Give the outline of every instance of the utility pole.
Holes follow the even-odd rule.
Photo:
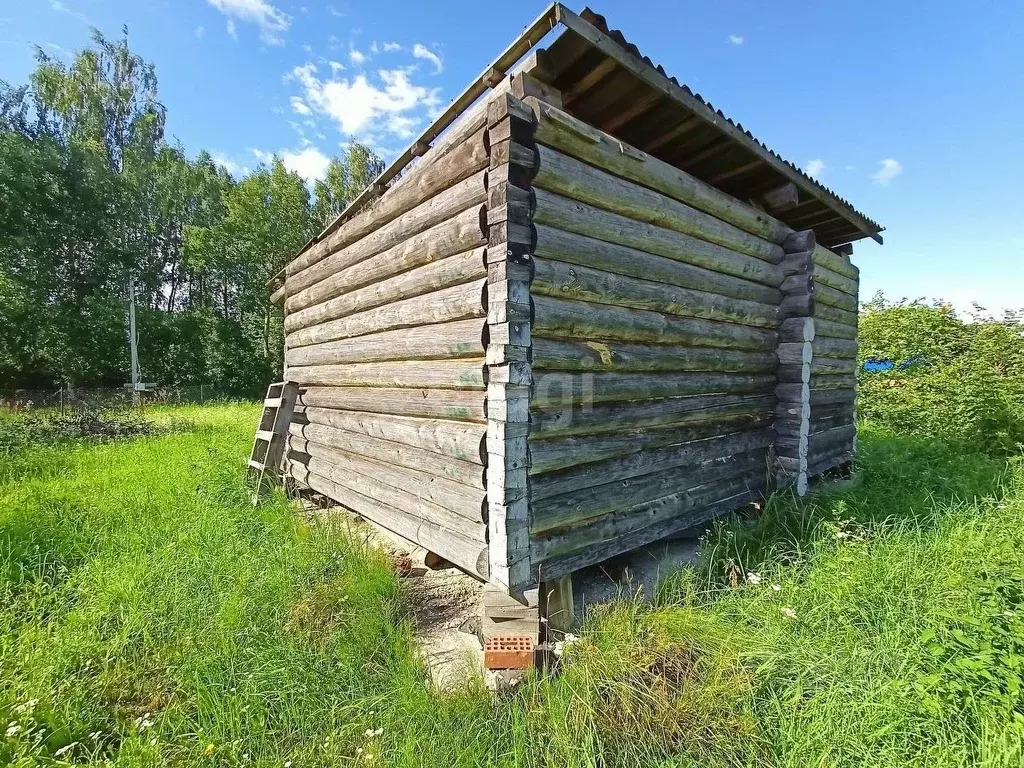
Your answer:
[[[139,365],[137,346],[138,342],[136,322],[136,297],[134,281],[129,279],[129,326],[128,330],[130,350],[132,402],[135,407],[141,405],[141,398],[140,385],[141,375]]]

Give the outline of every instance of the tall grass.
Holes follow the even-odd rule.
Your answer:
[[[173,409],[174,430],[129,441],[43,445],[10,453],[0,474],[0,719],[0,763],[39,764],[330,766],[338,765],[1015,766],[1022,764],[1024,645],[1024,470],[1019,464],[863,429],[861,479],[841,492],[770,502],[757,521],[729,520],[709,534],[701,564],[666,581],[652,607],[627,598],[596,613],[566,649],[562,674],[555,679],[534,679],[495,700],[477,685],[460,694],[432,693],[414,656],[403,591],[386,560],[330,521],[304,523],[281,497],[253,508],[240,479],[257,410],[243,406]],[[742,587],[728,587],[728,570],[742,574]]]

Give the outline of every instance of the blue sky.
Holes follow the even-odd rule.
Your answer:
[[[862,269],[862,298],[881,288],[891,297],[942,297],[964,308],[975,300],[994,310],[1024,306],[1024,46],[1024,2],[857,2],[593,0],[595,7],[647,54],[783,155],[806,169],[887,228],[885,246],[858,243],[853,257]],[[169,130],[191,154],[205,148],[234,169],[252,168],[275,151],[304,176],[314,176],[345,142],[363,139],[388,158],[408,145],[438,109],[452,99],[544,6],[544,2],[483,4],[452,0],[375,0],[0,0],[0,80],[23,83],[33,67],[33,42],[60,58],[85,45],[90,25],[114,36],[127,23],[132,47],[157,65],[162,97],[169,110]]]

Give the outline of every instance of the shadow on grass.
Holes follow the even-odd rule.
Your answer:
[[[724,577],[730,563],[745,570],[769,560],[782,564],[798,562],[815,539],[850,526],[868,526],[885,522],[921,529],[930,528],[940,521],[954,504],[1003,496],[1007,470],[1007,458],[973,452],[933,439],[894,434],[870,425],[861,425],[858,437],[858,457],[853,479],[844,483],[821,482],[805,499],[797,499],[790,493],[780,493],[768,499],[760,515],[754,521],[733,516],[720,519],[709,532],[706,562],[712,582]]]

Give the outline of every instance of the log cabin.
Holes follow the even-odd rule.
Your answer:
[[[554,4],[521,34],[337,219],[293,257],[271,287],[284,315],[286,379],[299,387],[284,463],[287,477],[512,595],[569,578],[574,571],[681,532],[785,487],[803,495],[812,477],[850,465],[855,449],[855,372],[859,269],[851,263],[852,243],[867,236],[881,243],[880,227],[655,65],[599,15]]]

